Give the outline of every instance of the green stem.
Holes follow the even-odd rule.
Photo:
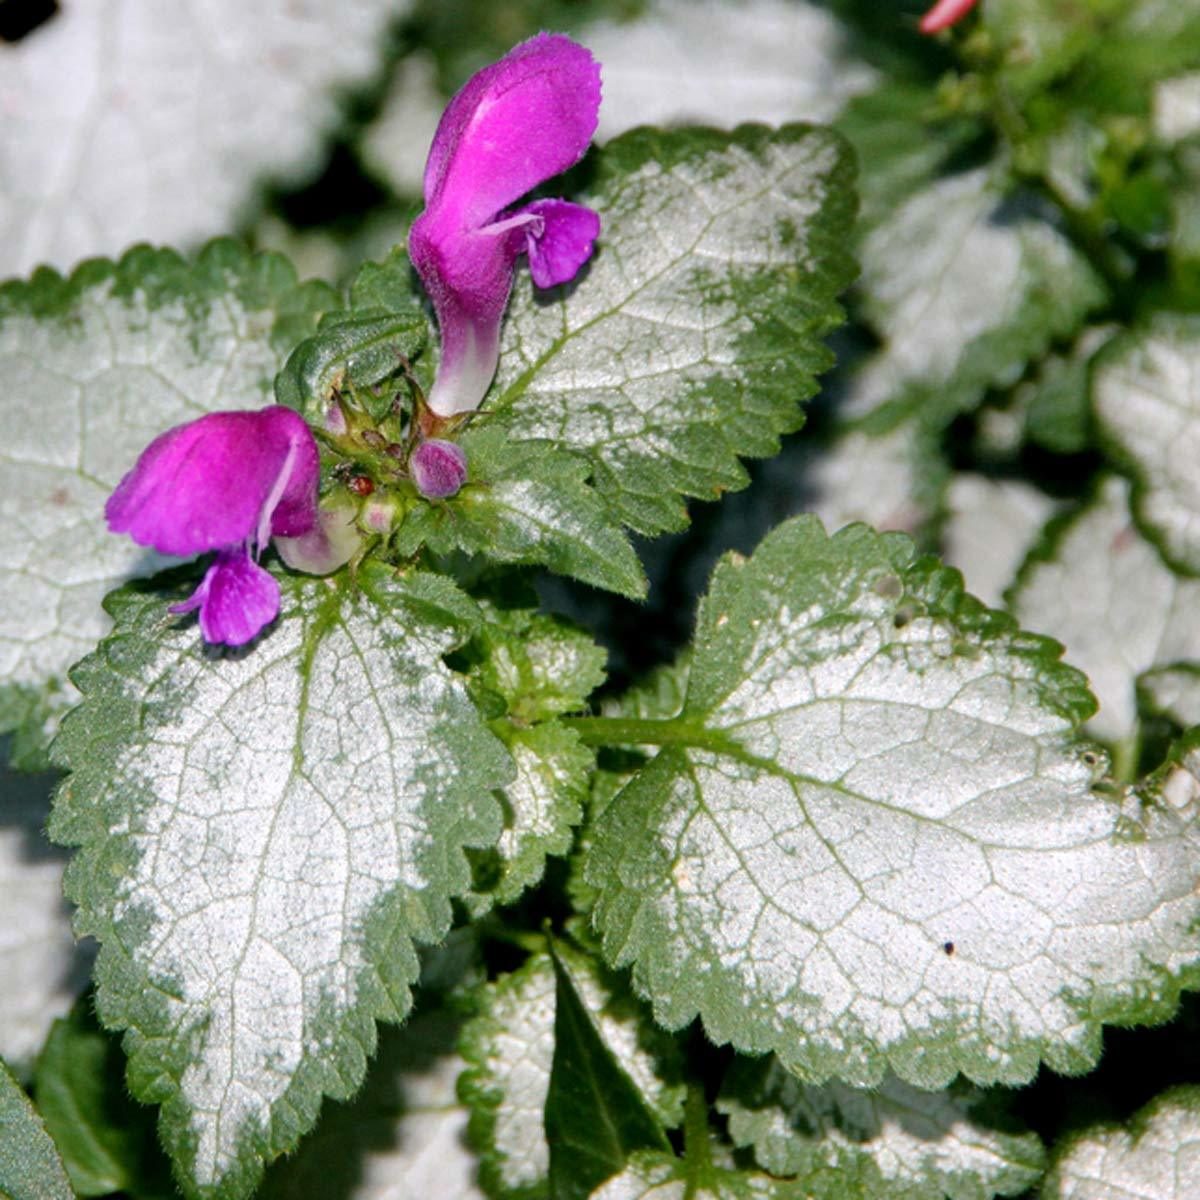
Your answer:
[[[724,733],[707,729],[678,717],[669,719],[649,719],[588,716],[563,718],[562,723],[575,731],[586,745],[597,747],[624,745],[684,745],[728,752],[736,746]]]
[[[1129,736],[1114,745],[1111,772],[1113,778],[1122,783],[1133,783],[1138,777],[1138,768],[1141,755],[1141,726],[1139,721],[1135,726]]]
[[[689,1200],[710,1176],[712,1167],[708,1106],[703,1085],[693,1079],[688,1084],[684,1117],[684,1155],[687,1183],[684,1200]]]

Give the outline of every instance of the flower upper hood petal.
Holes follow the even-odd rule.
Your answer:
[[[212,413],[163,433],[148,446],[108,500],[105,511],[110,530],[129,534],[135,541],[165,554],[188,556],[252,541],[260,548],[274,534],[294,536],[311,528],[315,521],[320,454],[305,422],[296,412],[278,405],[259,410]]]
[[[535,282],[542,286],[569,281],[591,254],[600,218],[575,204],[540,201],[514,211],[510,208],[528,191],[576,163],[584,153],[596,128],[600,98],[600,68],[588,50],[562,35],[541,34],[516,47],[500,61],[478,72],[451,101],[436,131],[424,180],[426,207],[410,228],[409,253],[435,308],[441,334],[441,357],[428,408],[444,418],[476,409],[494,376],[499,356],[499,332],[518,256],[529,250]]]
[[[439,224],[452,223],[464,230],[479,228],[534,187],[572,166],[583,156],[596,130],[601,95],[600,66],[587,49],[562,35],[542,33],[515,47],[502,59],[476,73],[448,104],[434,137],[424,176],[424,197],[428,211],[437,213]]]

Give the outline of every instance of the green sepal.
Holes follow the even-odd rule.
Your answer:
[[[347,308],[326,313],[314,334],[295,348],[274,383],[277,402],[296,409],[314,425],[322,426],[334,394],[349,387],[375,421],[389,414],[398,393],[396,385],[385,386],[421,355],[429,339],[429,322],[410,283],[412,270],[405,252],[398,248],[383,262],[365,264],[352,284]]]

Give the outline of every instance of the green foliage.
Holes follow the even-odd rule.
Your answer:
[[[382,418],[392,406],[396,393],[394,382],[402,367],[419,358],[428,341],[429,323],[411,286],[412,269],[404,252],[397,247],[384,262],[364,264],[350,289],[347,307],[324,313],[315,335],[295,348],[274,383],[277,402],[296,409],[318,428],[323,426],[334,393],[353,388],[374,417]]]
[[[36,1066],[35,1093],[48,1131],[62,1156],[74,1193],[80,1197],[103,1196],[119,1191],[141,1200],[167,1200],[176,1194],[165,1161],[155,1139],[153,1110],[134,1104],[124,1087],[124,1058],[115,1039],[101,1031],[92,1013],[90,995],[79,1002],[68,1016],[55,1022]]]
[[[464,656],[470,660],[469,687],[481,712],[491,715],[490,728],[512,755],[517,775],[500,794],[503,829],[494,847],[471,853],[475,886],[469,904],[477,914],[494,904],[508,904],[541,878],[547,855],[562,855],[570,848],[595,763],[593,752],[556,717],[585,708],[588,696],[603,682],[605,653],[587,634],[531,608],[487,606],[487,620]]]
[[[1044,1182],[1040,1194],[1043,1200],[1064,1200],[1068,1197],[1079,1197],[1083,1200],[1120,1200],[1129,1195],[1161,1196],[1181,1200],[1194,1190],[1197,1180],[1196,1155],[1200,1145],[1200,1088],[1189,1086],[1168,1090],[1134,1114],[1126,1128],[1101,1126],[1084,1130],[1064,1144]]]
[[[1135,682],[1143,672],[1180,661],[1200,659],[1200,630],[1194,618],[1200,595],[1200,582],[1174,575],[1135,526],[1129,506],[1129,488],[1121,478],[1106,475],[1099,482],[1093,499],[1051,526],[1024,566],[1012,595],[1012,607],[1023,622],[1056,637],[1069,647],[1072,660],[1087,672],[1100,707],[1088,726],[1094,735],[1114,744],[1133,737],[1136,727]]]
[[[554,1057],[547,1090],[545,1130],[550,1149],[548,1175],[551,1196],[565,1200],[586,1200],[594,1187],[621,1170],[631,1153],[642,1148],[669,1150],[665,1132],[628,1075],[623,1071],[602,1040],[562,964],[551,948],[555,984]]]
[[[551,442],[519,441],[506,437],[503,428],[482,426],[467,433],[460,441],[468,457],[468,482],[455,496],[439,502],[414,505],[408,512],[390,544],[397,555],[413,556],[423,545],[442,556],[455,550],[484,555],[500,563],[544,564],[553,571],[632,598],[642,598],[647,590],[644,572],[624,532],[587,481],[589,470],[585,459],[558,449]]]
[[[601,1180],[590,1132],[610,1171],[618,1170],[632,1145],[663,1146],[663,1130],[680,1124],[682,1103],[678,1051],[672,1041],[650,1024],[645,1010],[628,991],[627,981],[567,942],[556,943],[553,958],[541,949],[517,969],[476,992],[477,1014],[464,1029],[460,1048],[468,1064],[459,1089],[472,1111],[470,1131],[481,1156],[481,1176],[490,1194],[515,1200],[543,1200],[566,1188],[574,1195],[585,1180]],[[553,1108],[560,1111],[547,1123],[544,1118]]]
[[[1196,953],[1190,885],[1199,836],[1193,811],[1159,806],[1128,812],[1092,791],[1101,759],[1069,736],[1095,706],[1079,673],[1057,662],[1059,646],[1018,631],[1012,620],[963,595],[958,576],[914,555],[908,540],[852,527],[829,539],[812,519],[779,526],[749,560],[729,556],[718,565],[699,615],[685,707],[671,722],[613,720],[611,734],[663,748],[603,810],[589,855],[586,878],[601,894],[594,915],[611,962],[634,965],[634,980],[669,1029],[701,1016],[710,1037],[754,1054],[773,1049],[787,1068],[816,1083],[834,1075],[858,1085],[875,1085],[889,1068],[919,1087],[943,1087],[959,1070],[979,1082],[1028,1081],[1040,1060],[1077,1071],[1098,1053],[1098,1018],[1152,1021],[1170,1013]],[[1159,896],[1147,921],[1126,889],[1131,878],[1153,880]],[[1084,959],[1075,957],[1073,927],[1090,929]],[[590,738],[604,736],[603,721],[578,725]],[[1132,820],[1137,838],[1113,840]]]
[[[57,797],[52,833],[79,847],[67,888],[80,909],[79,928],[101,938],[96,1006],[105,1025],[126,1029],[130,1087],[138,1098],[163,1104],[161,1131],[187,1196],[248,1196],[267,1161],[293,1146],[315,1119],[323,1093],[345,1098],[357,1088],[375,1041],[375,1018],[404,1016],[417,964],[412,941],[437,942],[450,927],[449,897],[469,884],[464,847],[494,844],[500,826],[491,791],[509,781],[512,765],[440,658],[479,628],[478,607],[443,577],[363,567],[356,585],[283,578],[284,606],[277,629],[249,653],[201,656],[195,626],[168,618],[162,589],[128,587],[109,601],[117,629],[74,674],[85,699],[65,724],[56,752],[72,773]]]
[[[816,391],[816,376],[832,364],[821,339],[843,319],[835,298],[850,281],[854,267],[846,248],[853,214],[853,167],[847,146],[828,130],[795,124],[776,131],[748,125],[727,135],[713,130],[637,130],[613,140],[598,155],[581,200],[604,214],[603,240],[585,275],[549,302],[521,284],[515,290],[502,343],[500,370],[488,405],[515,438],[548,439],[588,460],[595,487],[615,517],[640,533],[685,527],[684,497],[714,498],[748,482],[738,456],[761,457],[777,452],[780,435],[797,429],[804,419],[800,405]]]
[[[727,1163],[714,1163],[707,1155],[682,1159],[659,1151],[636,1151],[625,1170],[592,1193],[592,1200],[646,1200],[663,1195],[682,1195],[697,1200],[805,1200],[806,1193],[796,1185],[759,1172],[735,1169]]]
[[[150,248],[0,286],[0,724],[19,768],[42,764],[59,724],[53,837],[77,848],[66,884],[80,934],[100,938],[94,991],[50,1031],[29,1084],[67,1175],[19,1084],[0,1072],[0,1193],[206,1200],[377,1200],[402,1193],[502,1200],[681,1198],[688,1200],[980,1200],[1035,1188],[1051,1155],[1042,1194],[1193,1200],[1195,1089],[1167,1093],[1123,1127],[1110,1126],[1165,1084],[1152,1071],[1113,1083],[1111,1065],[1160,1037],[1176,1080],[1195,1074],[1187,1021],[1155,1035],[1101,1030],[1166,1020],[1200,974],[1200,639],[1195,451],[1200,444],[1200,7],[1195,0],[990,0],[936,39],[915,33],[921,0],[759,0],[737,8],[672,0],[455,0],[403,6],[373,54],[398,70],[340,98],[296,139],[335,147],[311,182],[275,193],[277,235],[313,268],[341,278],[380,234],[402,242],[413,188],[437,97],[538,27],[595,32],[608,106],[598,141],[631,123],[630,78],[650,88],[671,66],[644,52],[655,36],[698,51],[658,113],[705,113],[734,128],[640,128],[610,139],[547,190],[595,207],[603,225],[593,258],[569,285],[541,293],[518,266],[494,384],[478,414],[437,428],[466,451],[469,478],[453,498],[427,501],[407,473],[437,355],[437,327],[401,245],[360,267],[342,298],[271,256],[217,241],[190,258]],[[284,610],[250,647],[223,652],[167,611],[202,571],[153,557],[104,531],[103,500],[153,436],[203,413],[274,398],[305,414],[322,446],[321,499],[355,545],[350,560],[319,580],[274,565]],[[59,879],[34,805],[0,772],[3,919],[50,950],[56,925],[20,921]],[[36,969],[0,970],[0,1035],[11,1012],[46,1014],[10,1059],[20,1073],[88,958],[56,943]],[[322,68],[362,82],[354,41],[381,7],[368,0]],[[66,12],[6,54],[19,64],[59,38]],[[840,363],[803,439],[794,434],[836,350]],[[317,22],[296,42],[302,91]],[[749,106],[780,114],[780,129],[744,124]],[[1023,1085],[1013,1104],[977,1085]]]
[[[320,284],[299,284],[293,267],[277,255],[250,255],[232,242],[219,240],[189,260],[173,252],[134,248],[119,261],[89,260],[66,279],[45,268],[28,281],[0,285],[0,418],[6,431],[0,465],[0,730],[17,730],[16,763],[38,765],[63,713],[78,699],[66,672],[109,628],[99,605],[106,591],[130,577],[152,574],[165,560],[108,533],[103,520],[103,501],[148,442],[169,427],[218,408],[257,408],[269,401],[272,379],[294,341],[310,332],[320,310],[333,304],[333,295]]]
[[[864,316],[883,341],[882,349],[867,362],[848,416],[870,418],[876,428],[887,428],[906,418],[937,425],[978,403],[987,387],[1013,382],[1029,361],[1045,353],[1054,339],[1071,336],[1107,297],[1103,279],[1063,232],[1053,211],[1030,191],[1011,192],[1002,163],[938,177],[895,208],[866,237],[862,246]]]
[[[932,1187],[950,1200],[988,1200],[989,1196],[1018,1194],[1038,1181],[1044,1168],[1044,1151],[1035,1134],[1006,1132],[988,1118],[986,1096],[977,1089],[956,1085],[943,1092],[922,1091],[888,1077],[876,1091],[857,1090],[836,1082],[820,1087],[807,1086],[781,1068],[775,1059],[738,1059],[726,1079],[716,1106],[729,1117],[730,1135],[737,1146],[751,1146],[760,1165],[775,1175],[792,1176],[814,1200],[924,1200]]]
[[[0,1194],[11,1200],[72,1200],[73,1194],[60,1158],[37,1112],[6,1065],[0,1060]]]
[[[1112,457],[1135,479],[1133,508],[1169,563],[1188,575],[1200,574],[1200,487],[1196,483],[1192,438],[1200,407],[1195,381],[1200,365],[1200,316],[1158,312],[1146,324],[1115,339],[1096,364],[1094,390],[1096,414],[1103,440]]]

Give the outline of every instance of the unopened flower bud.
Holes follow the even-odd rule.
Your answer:
[[[414,482],[422,495],[430,499],[442,499],[455,495],[463,485],[467,476],[467,462],[465,453],[457,444],[439,439],[430,439],[421,443],[414,452],[410,460],[410,471]]]

